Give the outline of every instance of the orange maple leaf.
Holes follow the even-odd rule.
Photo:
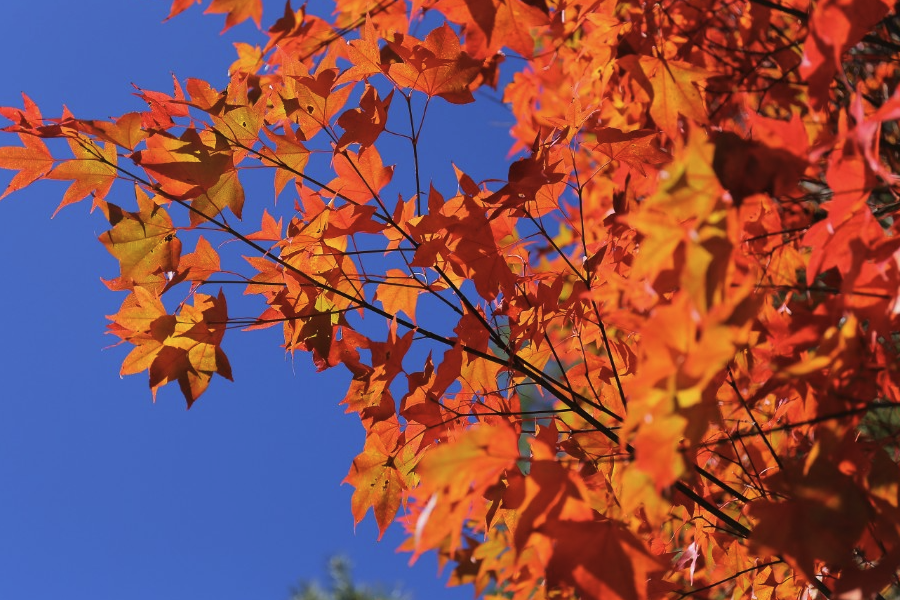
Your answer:
[[[480,425],[467,430],[452,443],[442,444],[429,452],[417,469],[417,474],[426,482],[424,489],[431,491],[440,491],[446,495],[445,501],[462,498],[470,493],[471,489],[484,490],[493,485],[505,470],[512,467],[520,457],[517,434],[507,423],[500,421],[492,426]]]
[[[523,56],[531,56],[534,49],[534,39],[530,29],[547,24],[549,20],[547,4],[541,0],[527,2],[520,0],[488,0],[477,2],[468,2],[464,0],[437,0],[429,5],[444,14],[451,20],[464,26],[464,30],[467,50],[474,56],[481,58],[493,55],[504,46]]]
[[[387,120],[387,114],[393,94],[393,89],[383,101],[379,98],[377,89],[367,84],[359,103],[359,108],[346,111],[338,119],[337,124],[345,130],[337,142],[337,149],[342,150],[352,143],[359,143],[361,151],[372,145],[385,128]]]
[[[393,314],[404,313],[415,323],[415,309],[419,294],[422,292],[422,288],[415,278],[398,269],[390,269],[385,272],[386,281],[378,285],[375,299],[380,300],[386,311]]]
[[[178,269],[181,246],[171,219],[165,209],[153,202],[144,191],[136,187],[136,194],[139,207],[139,212],[127,212],[112,203],[105,205],[105,211],[113,229],[101,235],[99,239],[120,263],[120,277],[107,284],[116,289],[130,289],[136,286],[145,287],[158,293],[165,287],[168,279]]]
[[[367,437],[364,449],[354,460],[344,483],[349,483],[354,486],[355,490],[351,499],[351,509],[355,522],[359,523],[371,507],[379,528],[381,538],[400,508],[404,491],[410,488],[416,479],[412,472],[417,460],[412,446],[404,445],[398,437],[399,428],[395,417],[390,421],[382,422],[372,429]]]
[[[448,25],[444,24],[429,33],[423,43],[412,37],[398,34],[387,44],[403,61],[391,64],[388,73],[398,86],[419,90],[431,96],[439,96],[452,103],[462,104],[474,101],[469,85],[479,73],[482,63],[461,50],[459,39]]]
[[[233,169],[232,160],[228,152],[220,151],[205,142],[213,140],[203,140],[197,130],[188,127],[179,138],[166,132],[157,132],[145,140],[147,148],[133,153],[132,159],[158,181],[161,187],[167,194],[184,199],[197,197],[217,185],[225,172]]]
[[[334,155],[334,167],[337,177],[328,183],[328,188],[338,195],[351,201],[362,204],[377,197],[379,193],[391,180],[394,170],[393,166],[384,167],[380,154],[373,145],[357,153],[347,149]]]
[[[123,362],[121,374],[126,375],[148,370],[150,377],[150,385],[154,399],[159,387],[177,380],[189,407],[207,388],[214,373],[232,380],[230,364],[220,346],[228,321],[225,297],[220,291],[218,298],[196,293],[193,306],[185,304],[178,315],[170,315],[155,294],[141,287],[135,287],[132,294],[127,297],[118,313],[108,316],[111,321],[109,332],[134,345],[133,349]]]
[[[68,140],[75,158],[64,162],[58,165],[45,176],[49,179],[73,180],[56,210],[54,216],[63,207],[79,201],[92,194],[96,202],[102,200],[109,191],[118,174],[117,169],[117,156],[114,144],[108,143],[101,147],[89,141],[73,138]]]
[[[197,241],[194,252],[181,256],[178,265],[178,270],[167,283],[167,289],[184,281],[193,282],[194,286],[207,280],[212,275],[221,270],[219,255],[204,237],[200,236]]]
[[[680,130],[678,120],[679,115],[690,118],[699,123],[707,123],[707,117],[703,97],[697,85],[707,79],[709,75],[706,71],[690,63],[674,60],[665,60],[644,56],[640,60],[640,64],[651,84],[653,93],[653,99],[649,112],[655,123],[671,138],[678,136]]]
[[[827,100],[828,87],[834,76],[841,68],[842,55],[855,45],[894,7],[894,3],[886,0],[857,0],[850,2],[843,0],[821,0],[814,5],[809,24],[809,34],[803,48],[803,60],[799,67],[801,75],[809,82],[810,102],[817,107],[822,106]]]
[[[274,177],[275,192],[276,196],[281,193],[287,183],[300,177],[309,159],[309,152],[292,129],[287,128],[282,136],[266,129],[266,134],[276,145],[274,150],[265,145],[259,153],[270,162],[278,167]]]
[[[19,136],[25,147],[0,147],[0,168],[19,171],[10,182],[0,199],[15,191],[26,187],[46,174],[51,168],[53,164],[53,159],[44,142],[40,138],[20,132]]]
[[[644,600],[648,598],[649,582],[652,574],[658,575],[665,570],[664,563],[653,556],[633,534],[611,521],[564,521],[549,522],[541,530],[555,541],[552,555],[547,565],[548,584],[555,585],[564,582],[572,586],[580,593],[580,597],[596,600],[616,599],[621,600]]]
[[[129,150],[133,150],[148,134],[142,127],[142,118],[140,113],[133,112],[122,115],[113,121],[89,120],[79,120],[71,122],[73,126],[80,131],[93,135],[100,139],[110,142]]]
[[[204,12],[207,14],[226,14],[226,19],[223,32],[251,17],[258,28],[260,27],[263,8],[262,4],[262,0],[213,0]]]
[[[639,130],[626,133],[614,128],[603,128],[596,133],[596,150],[611,159],[620,161],[632,167],[642,175],[646,177],[645,166],[657,167],[671,160],[671,156],[659,148],[656,132],[651,130]]]

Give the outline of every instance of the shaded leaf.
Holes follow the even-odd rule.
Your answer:
[[[141,287],[135,287],[116,314],[108,317],[112,322],[109,326],[109,332],[134,345],[133,349],[123,362],[121,373],[125,375],[148,370],[150,377],[150,386],[155,399],[158,388],[177,380],[189,407],[207,388],[214,373],[228,379],[232,378],[230,365],[220,345],[226,329],[228,319],[225,299],[221,292],[217,298],[196,293],[193,305],[183,304],[178,315],[169,315],[156,295]]]

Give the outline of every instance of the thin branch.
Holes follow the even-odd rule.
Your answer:
[[[729,365],[728,370],[730,386],[737,396],[745,410],[750,417],[754,425],[760,433],[761,437],[773,458],[778,466],[779,470],[783,471],[784,467],[779,457],[765,433],[762,429],[746,400],[739,390],[735,380],[734,375]]]
[[[744,569],[733,574],[726,578],[720,580],[708,585],[690,590],[692,591],[679,592],[679,598],[683,598],[701,592],[712,589],[736,578],[744,574],[754,571],[763,569],[766,567],[783,563],[784,561],[779,559]]]

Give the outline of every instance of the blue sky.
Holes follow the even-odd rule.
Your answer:
[[[106,315],[117,311],[122,297],[106,290],[99,278],[116,276],[116,265],[96,238],[108,227],[101,214],[88,214],[89,201],[66,209],[50,220],[66,184],[40,183],[0,201],[0,264],[2,268],[0,385],[0,598],[122,600],[167,599],[282,600],[296,579],[322,578],[327,557],[342,552],[353,560],[358,582],[401,583],[419,599],[470,598],[471,588],[445,589],[430,555],[408,568],[408,555],[394,553],[402,536],[393,528],[379,544],[371,515],[354,531],[349,505],[351,487],[339,485],[364,438],[358,420],[338,406],[348,380],[343,369],[314,374],[307,356],[285,357],[277,330],[226,336],[225,349],[235,370],[235,384],[219,381],[187,412],[177,389],[164,390],[153,405],[145,376],[118,377],[125,348],[104,349],[115,341],[104,334]],[[0,55],[3,59],[0,105],[20,105],[22,90],[38,103],[45,116],[58,116],[64,103],[79,118],[104,118],[144,107],[132,94],[132,83],[149,90],[171,91],[171,75],[202,78],[221,88],[234,55],[231,42],[259,36],[249,23],[221,35],[222,17],[201,15],[199,6],[165,24],[168,0],[7,2],[0,28]],[[506,175],[502,159],[510,144],[504,110],[489,101],[462,113],[429,112],[432,140],[450,136],[426,163],[439,182],[450,177],[450,155],[477,178]],[[108,200],[126,205],[134,195],[119,185]],[[268,2],[267,17],[281,13],[284,4]],[[13,173],[0,170],[0,190]],[[3,136],[3,145],[15,144],[13,136]],[[247,198],[264,196],[269,187]]]

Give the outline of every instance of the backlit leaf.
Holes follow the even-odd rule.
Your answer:
[[[218,374],[228,379],[232,377],[230,364],[220,346],[227,324],[227,310],[224,296],[220,293],[217,298],[196,293],[193,305],[184,304],[177,315],[169,315],[156,295],[142,287],[136,287],[117,313],[108,317],[111,321],[110,332],[135,346],[123,363],[121,374],[132,374],[147,370],[150,376],[150,386],[155,399],[157,390],[168,383],[177,381],[189,407],[207,388],[213,375]]]
[[[472,102],[473,98],[468,86],[478,73],[482,63],[472,58],[460,48],[459,40],[446,23],[428,34],[422,43],[410,37],[398,36],[388,44],[401,58],[403,62],[392,63],[389,69],[390,76],[399,86],[411,88],[421,91],[431,96],[439,96],[455,104],[461,104]]]
[[[116,283],[117,289],[127,289],[137,286],[160,292],[169,278],[178,269],[181,245],[171,219],[165,209],[155,204],[140,187],[135,189],[139,207],[139,212],[127,212],[112,204],[107,204],[106,211],[112,229],[100,236],[100,240],[120,263],[120,275]]]
[[[653,100],[649,111],[658,127],[671,137],[676,137],[680,130],[678,122],[678,116],[688,117],[699,123],[707,123],[707,117],[704,108],[704,101],[698,86],[706,80],[708,74],[698,67],[685,62],[644,57],[641,60],[641,65],[651,83],[653,92]]]
[[[91,142],[76,139],[70,139],[69,144],[75,158],[61,163],[52,169],[46,176],[49,179],[72,180],[72,184],[68,187],[56,212],[65,206],[81,200],[89,195],[93,196],[95,202],[103,199],[109,191],[118,174],[116,167],[117,163],[117,157],[114,144],[109,143],[99,146]]]
[[[44,142],[39,138],[24,134],[18,134],[25,147],[10,146],[0,148],[0,168],[18,171],[6,188],[0,199],[17,190],[24,188],[49,172],[53,164],[53,159]]]

